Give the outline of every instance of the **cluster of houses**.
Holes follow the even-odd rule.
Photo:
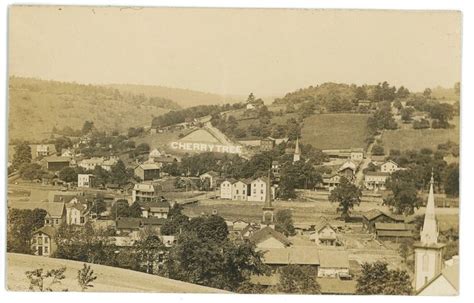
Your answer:
[[[118,217],[114,220],[110,219],[110,208],[119,199],[113,198],[106,202],[108,210],[100,214],[100,219],[92,208],[96,195],[79,192],[51,192],[48,198],[41,202],[19,202],[9,205],[9,207],[19,209],[42,209],[46,211],[46,215],[44,219],[44,226],[33,233],[31,243],[34,254],[38,255],[49,256],[54,253],[56,246],[54,238],[59,226],[63,224],[79,226],[83,226],[89,221],[99,227],[113,229],[116,236],[110,236],[110,241],[116,241],[115,237],[120,237],[119,243],[127,243],[125,236],[135,241],[140,238],[140,232],[146,229],[153,229],[158,235],[161,228],[168,216],[172,203],[168,202],[165,198],[161,196],[153,195],[153,199],[143,197],[139,193],[134,195],[141,209],[141,218]],[[168,237],[166,243],[175,241]],[[127,202],[131,205],[131,200]]]
[[[266,177],[261,177],[254,179],[243,179],[239,180],[233,179],[227,179],[220,183],[220,198],[223,199],[238,201],[256,201],[263,202],[267,194],[267,185],[271,181]],[[275,186],[270,186],[271,195],[273,200],[275,197]]]

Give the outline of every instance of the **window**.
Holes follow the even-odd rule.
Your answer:
[[[260,192],[262,193],[260,194],[264,194],[263,188]]]
[[[422,269],[423,271],[427,271],[428,269],[429,258],[428,254],[425,253],[423,256],[422,265]]]
[[[48,243],[48,239],[46,236],[44,239],[44,243],[47,244]]]
[[[46,246],[44,247],[43,248],[44,253],[48,253],[48,247]]]
[[[80,218],[80,223],[85,223],[85,218],[83,217]]]
[[[239,194],[239,190],[237,188],[236,193],[237,194]]]

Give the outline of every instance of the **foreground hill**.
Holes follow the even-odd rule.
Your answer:
[[[209,93],[185,89],[173,88],[161,86],[149,85],[141,85],[119,84],[106,85],[112,88],[117,89],[121,92],[125,92],[135,94],[142,94],[148,97],[159,97],[173,100],[182,107],[185,108],[200,105],[209,105],[229,103],[234,103],[237,98],[235,97],[230,97]]]
[[[220,290],[179,281],[139,272],[107,266],[90,264],[97,278],[93,285],[95,286],[87,291],[104,292],[150,292],[173,293],[222,293],[225,291]],[[28,291],[29,283],[24,272],[40,268],[45,270],[56,269],[64,266],[67,268],[65,272],[66,277],[57,288],[72,291],[80,291],[76,278],[78,270],[82,268],[83,263],[75,261],[28,255],[7,253],[7,289],[13,291]]]
[[[116,89],[93,85],[86,85],[54,81],[47,81],[29,78],[9,77],[9,132],[10,140],[23,139],[37,141],[48,138],[53,127],[60,129],[68,126],[74,129],[80,129],[85,120],[93,121],[96,127],[101,130],[124,130],[130,127],[149,125],[149,121],[154,117],[180,107],[170,99],[156,97],[152,98],[134,94],[121,92]]]

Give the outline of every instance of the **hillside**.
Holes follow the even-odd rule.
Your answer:
[[[93,283],[94,287],[86,291],[103,292],[149,292],[172,293],[225,293],[221,290],[192,284],[135,271],[101,265],[91,264],[93,270],[97,277],[96,281]],[[7,289],[13,291],[28,291],[29,283],[25,275],[26,271],[42,268],[46,270],[59,268],[63,266],[67,268],[65,272],[66,277],[59,286],[54,286],[71,291],[80,291],[76,278],[78,270],[82,268],[83,263],[75,261],[36,256],[7,253]]]
[[[51,81],[28,78],[10,77],[9,82],[9,132],[10,140],[23,139],[37,141],[48,138],[53,127],[60,129],[68,126],[74,129],[80,129],[85,120],[93,121],[97,129],[109,131],[114,129],[123,130],[133,126],[148,126],[153,117],[167,112],[171,109],[179,109],[178,105],[170,99],[156,97],[151,98],[135,94],[120,92],[118,90],[101,86]]]
[[[443,144],[449,141],[459,144],[460,138],[460,121],[459,117],[456,117],[448,123],[455,125],[453,128],[445,129],[401,129],[384,131],[382,135],[382,143],[386,151],[390,151],[391,149],[400,150],[404,150],[428,148],[435,150],[439,144]]]
[[[312,145],[318,149],[358,148],[365,148],[367,144],[365,142],[367,135],[367,120],[370,115],[362,114],[315,114],[305,119],[301,134],[303,143]]]
[[[136,94],[142,94],[148,97],[159,97],[173,100],[180,106],[184,108],[200,105],[209,105],[229,103],[233,103],[237,101],[238,97],[226,96],[185,89],[173,88],[155,85],[141,85],[119,84],[106,85],[111,88],[117,89],[121,92],[124,92]]]

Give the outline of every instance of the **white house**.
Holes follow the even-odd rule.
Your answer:
[[[326,221],[324,220],[315,226],[315,231],[310,234],[310,240],[315,242],[317,244],[323,246],[336,246],[337,238],[337,232],[335,228]]]
[[[78,187],[85,188],[90,188],[94,187],[94,175],[92,174],[78,174]]]
[[[66,223],[70,225],[84,225],[88,220],[89,210],[87,209],[87,205],[76,202],[73,199],[72,201],[66,204]]]
[[[367,189],[376,191],[379,190],[385,190],[386,188],[385,184],[389,176],[389,173],[385,172],[368,172],[365,174],[364,185]]]
[[[266,181],[267,183],[269,179],[261,177],[254,180],[250,183],[250,195],[247,194],[247,200],[250,201],[261,201],[261,202],[265,201],[266,193]],[[276,198],[275,197],[275,191],[274,187],[271,187],[271,191],[272,199]]]
[[[389,160],[381,165],[381,172],[385,173],[389,173],[390,174],[394,172],[399,170],[399,168],[398,164],[391,160]]]
[[[220,186],[220,198],[223,199],[232,199],[232,186],[235,181],[236,180],[230,179],[223,181]]]
[[[249,240],[256,245],[257,249],[263,250],[275,248],[284,248],[290,246],[291,244],[290,240],[286,236],[270,227],[267,226],[255,232],[250,236]]]
[[[331,191],[337,186],[340,184],[340,180],[341,176],[337,174],[323,174],[322,179],[323,177],[323,187],[330,191]]]
[[[55,252],[56,248],[56,244],[54,239],[56,234],[56,228],[49,226],[45,226],[35,231],[32,235],[31,244],[32,251],[35,255],[44,256],[50,256]]]
[[[154,185],[155,184],[141,183],[136,183],[132,191],[132,202],[138,201],[139,202],[150,202],[155,200],[158,196],[159,190],[158,186]]]
[[[251,181],[249,180],[241,180],[234,182],[232,185],[232,200],[241,201],[246,201],[248,200],[248,196],[250,192]]]

